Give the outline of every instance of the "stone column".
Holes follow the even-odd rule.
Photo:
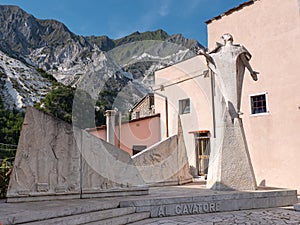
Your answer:
[[[106,118],[107,133],[106,131],[107,136],[106,141],[111,144],[114,145],[115,143],[115,119],[116,111],[114,110],[106,110],[105,114]]]

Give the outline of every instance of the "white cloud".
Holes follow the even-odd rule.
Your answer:
[[[170,0],[163,0],[161,5],[159,9],[159,14],[160,16],[164,16],[168,15],[170,10],[171,2]]]
[[[199,0],[188,0],[190,1],[186,1],[185,7],[184,10],[181,11],[181,15],[184,16],[188,16],[196,10],[199,10],[199,5],[205,5],[204,0],[204,2]],[[208,3],[206,4],[209,4],[209,0]]]

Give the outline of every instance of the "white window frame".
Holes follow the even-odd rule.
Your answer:
[[[270,115],[268,100],[268,93],[266,90],[265,92],[261,92],[249,95],[249,106],[250,116],[259,116]],[[257,96],[259,95],[265,95],[266,103],[266,112],[261,113],[257,113],[253,114],[252,111],[251,97]]]

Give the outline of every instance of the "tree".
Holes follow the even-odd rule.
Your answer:
[[[72,123],[76,126],[82,129],[88,128],[105,124],[105,118],[104,114],[105,110],[109,108],[109,103],[105,101],[99,100],[94,100],[86,91],[80,90],[67,86],[59,85],[52,89],[40,103],[35,105],[36,108],[54,116],[55,117],[63,120],[69,123]]]

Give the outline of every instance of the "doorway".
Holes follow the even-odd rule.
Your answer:
[[[208,172],[209,159],[210,151],[210,142],[209,131],[200,131],[196,133],[194,133],[195,139],[195,147],[196,159],[196,163],[197,175],[200,176],[206,176]]]

